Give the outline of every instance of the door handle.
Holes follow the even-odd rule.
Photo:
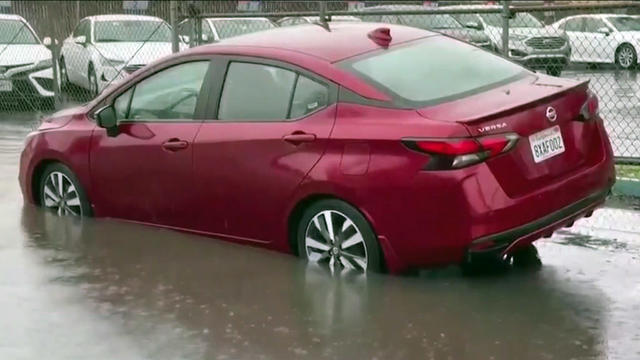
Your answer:
[[[298,145],[302,143],[306,143],[315,141],[316,139],[316,135],[314,134],[310,134],[302,132],[294,132],[294,133],[287,135],[283,136],[283,140],[290,143],[294,145]]]
[[[183,150],[187,148],[189,144],[187,141],[176,139],[170,139],[162,144],[162,147],[166,150],[173,152]]]

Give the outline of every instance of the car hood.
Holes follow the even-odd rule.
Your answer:
[[[45,59],[51,59],[51,51],[41,44],[16,44],[12,45],[0,44],[0,66],[11,66],[32,64]]]
[[[564,37],[565,35],[564,30],[556,29],[552,27],[546,27],[544,28],[510,28],[509,30],[510,34],[515,35],[521,35],[529,37],[544,37],[555,36]]]
[[[437,29],[436,31],[440,32],[458,39],[466,41],[479,42],[484,42],[489,40],[489,38],[484,32],[472,29],[461,28],[459,29]]]
[[[97,43],[94,45],[99,52],[99,54],[111,60],[116,60],[126,62],[129,64],[136,64],[145,65],[172,53],[172,44],[169,42],[149,42],[145,43],[141,42],[111,42],[109,43]]]

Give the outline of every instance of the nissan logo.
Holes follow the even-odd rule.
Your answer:
[[[546,116],[549,121],[554,122],[557,118],[557,113],[554,107],[548,107],[546,110]]]

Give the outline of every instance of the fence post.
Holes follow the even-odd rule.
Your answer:
[[[172,30],[172,53],[176,53],[179,52],[179,41],[177,27],[177,7],[178,3],[174,0],[170,0],[170,23]]]
[[[51,47],[52,61],[53,81],[54,103],[54,107],[56,110],[61,108],[62,102],[61,89],[60,84],[59,61],[59,57],[61,46],[56,38],[52,38]]]
[[[326,7],[327,3],[324,1],[319,1],[319,19],[321,24],[326,25],[327,20],[326,17]]]
[[[509,8],[510,0],[503,0],[502,3],[503,3],[502,14],[503,19],[502,34],[502,51],[505,56],[509,58],[509,22],[511,14]]]

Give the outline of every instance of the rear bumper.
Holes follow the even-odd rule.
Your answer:
[[[479,253],[493,253],[503,255],[507,254],[521,247],[529,244],[540,237],[549,237],[556,230],[566,226],[570,226],[579,218],[591,216],[594,209],[602,205],[611,191],[611,187],[607,187],[561,209],[550,214],[528,223],[502,232],[482,237],[474,240],[471,244],[468,250],[469,257]]]

